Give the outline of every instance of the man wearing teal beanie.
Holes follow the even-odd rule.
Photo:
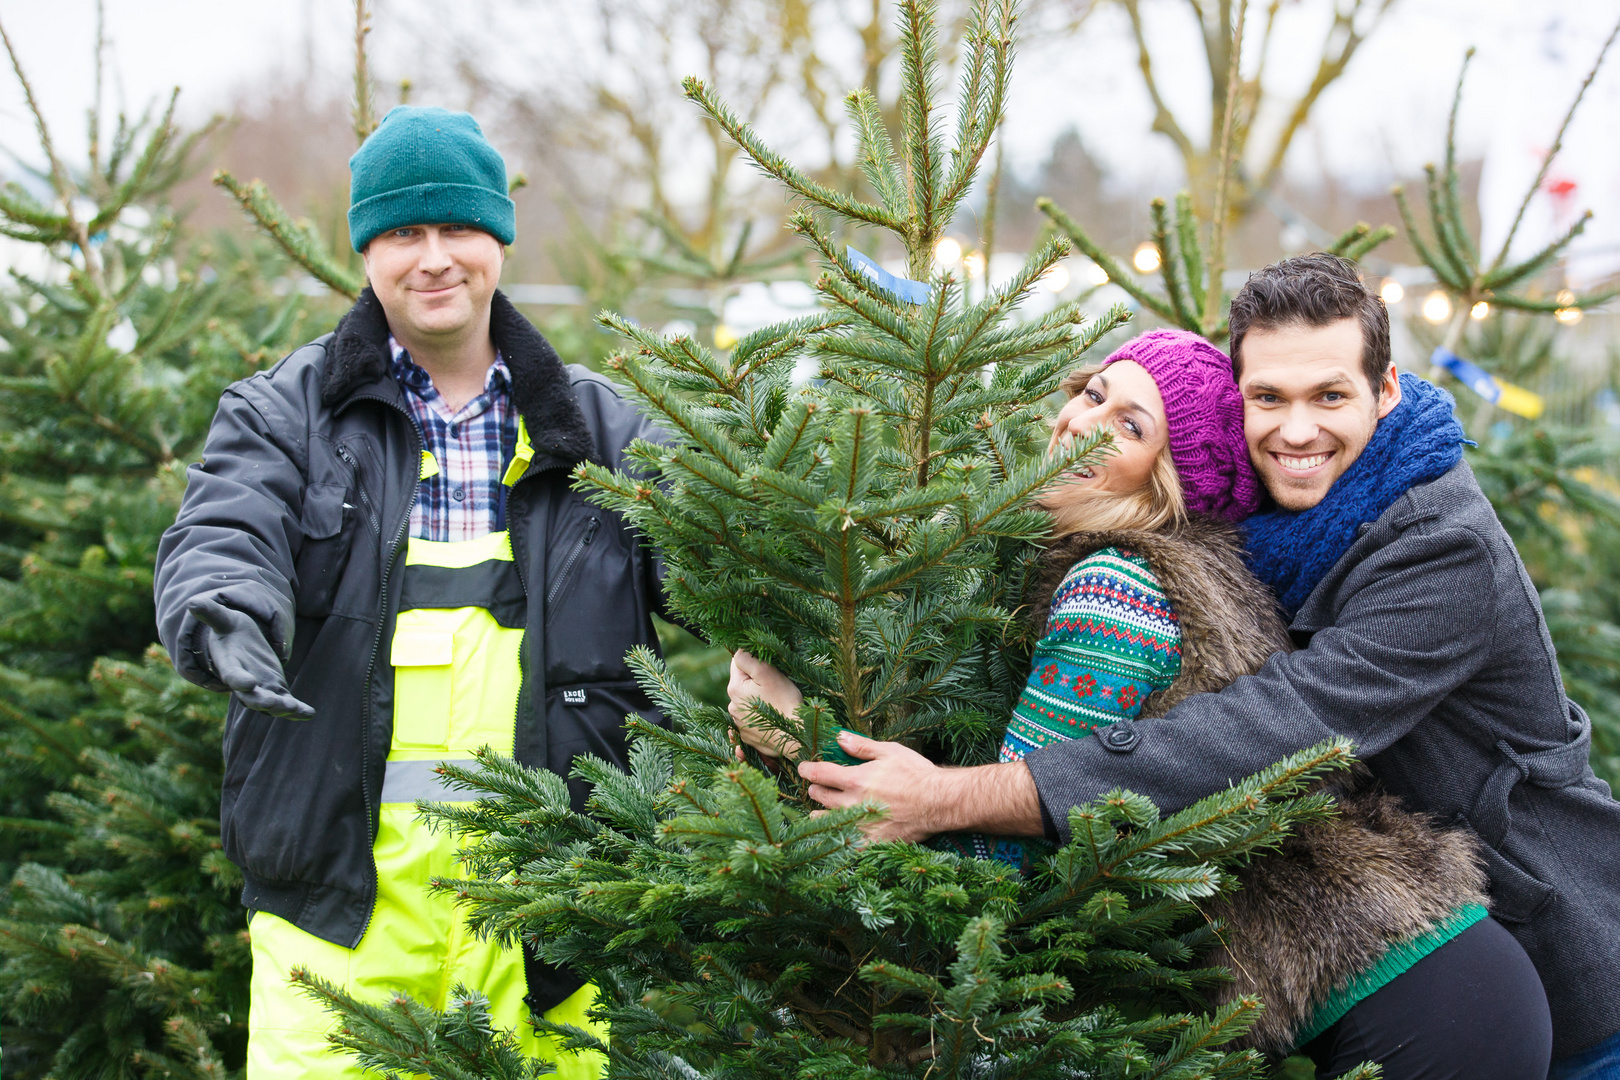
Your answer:
[[[416,819],[416,800],[467,801],[437,772],[440,761],[465,765],[485,745],[564,780],[577,810],[589,788],[570,776],[574,757],[587,753],[626,766],[625,715],[662,722],[622,659],[635,645],[658,649],[650,613],[663,610],[661,561],[615,513],[587,504],[571,487],[572,470],[586,460],[626,468],[628,444],[660,434],[600,376],[563,362],[496,288],[516,225],[503,162],[470,116],[434,108],[394,108],[351,160],[350,239],[364,260],[369,285],[334,331],[226,391],[176,520],[161,542],[156,587],[160,633],[182,676],[230,695],[221,814],[221,845],[243,874],[253,958],[247,1078],[364,1076],[353,1062],[326,1049],[330,1018],[290,981],[296,967],[378,1005],[399,993],[444,1010],[458,984],[489,999],[493,1022],[516,1031],[528,1053],[554,1060],[560,1080],[590,1080],[602,1071],[601,1054],[561,1052],[531,1029],[530,1016],[589,1029],[594,988],[525,950],[502,948],[468,931],[449,891],[429,891],[429,881],[460,877],[457,839]]]

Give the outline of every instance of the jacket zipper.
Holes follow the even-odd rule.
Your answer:
[[[380,525],[379,516],[368,494],[360,481],[360,462],[342,443],[334,443],[334,448],[339,457],[353,470],[359,498],[366,513],[374,535],[380,535]]]
[[[546,597],[546,626],[550,625],[554,616],[552,605],[559,596],[567,583],[576,565],[587,547],[591,544],[600,525],[600,519],[593,515],[588,522],[583,536],[575,545],[565,560],[557,579],[553,583]]]
[[[371,688],[386,626],[389,597],[388,586],[392,569],[409,527],[410,517],[420,493],[420,479],[411,487],[411,495],[385,558],[382,573],[378,624],[363,686],[365,695],[362,716],[362,793],[369,793],[370,749],[370,730],[372,715],[372,701]],[[351,948],[357,948],[375,914],[379,875],[374,848],[377,823],[368,794],[364,799],[369,833],[373,836],[373,846],[367,850],[371,862],[373,891],[366,921]],[[414,417],[403,407],[378,397],[373,398],[405,417],[413,440],[414,452],[408,460],[419,464],[424,441]],[[361,494],[369,509],[371,503]],[[381,532],[374,520],[373,527]]]

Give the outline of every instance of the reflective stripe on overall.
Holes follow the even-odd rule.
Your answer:
[[[252,972],[248,1080],[294,1077],[366,1078],[353,1057],[328,1051],[325,1038],[334,1018],[287,981],[292,967],[301,966],[365,1000],[380,1001],[399,991],[432,1008],[445,1009],[458,983],[489,998],[494,1023],[517,1032],[523,1052],[557,1062],[558,1080],[594,1080],[605,1065],[598,1053],[561,1054],[529,1027],[522,953],[475,937],[450,897],[428,892],[430,879],[462,877],[457,839],[416,819],[415,800],[460,801],[473,796],[446,788],[433,768],[439,761],[467,761],[484,745],[512,754],[527,604],[506,531],[460,543],[409,539],[390,661],[395,670],[393,736],[386,764],[375,849],[378,889],[373,915],[358,948],[352,950],[315,938],[278,917],[260,911],[251,918]],[[606,1033],[584,1016],[596,993],[588,983],[544,1017]],[[423,478],[437,466],[424,454]],[[515,460],[507,484],[522,474]]]

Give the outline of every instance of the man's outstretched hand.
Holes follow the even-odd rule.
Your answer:
[[[1042,832],[1039,798],[1030,771],[1021,761],[966,768],[942,768],[901,743],[876,741],[846,730],[837,737],[843,751],[865,762],[857,766],[841,766],[822,761],[800,762],[799,774],[810,783],[809,797],[832,809],[868,802],[886,807],[886,817],[864,828],[870,839],[919,842],[939,833],[961,830],[983,831],[1002,835],[1039,836]]]
[[[195,648],[203,654],[208,666],[225,686],[236,694],[249,708],[273,716],[304,720],[312,719],[316,713],[312,707],[293,696],[287,683],[281,658],[268,641],[258,622],[251,615],[208,599],[194,604],[189,611],[204,627],[197,635]]]

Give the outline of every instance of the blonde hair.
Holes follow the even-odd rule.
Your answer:
[[[1187,513],[1178,475],[1167,444],[1155,459],[1146,484],[1138,490],[1126,493],[1086,492],[1084,498],[1065,506],[1046,510],[1054,521],[1054,538],[1078,532],[1128,530],[1158,530],[1171,523],[1184,520]],[[1076,369],[1064,377],[1059,387],[1072,400],[1105,366],[1098,364]]]

